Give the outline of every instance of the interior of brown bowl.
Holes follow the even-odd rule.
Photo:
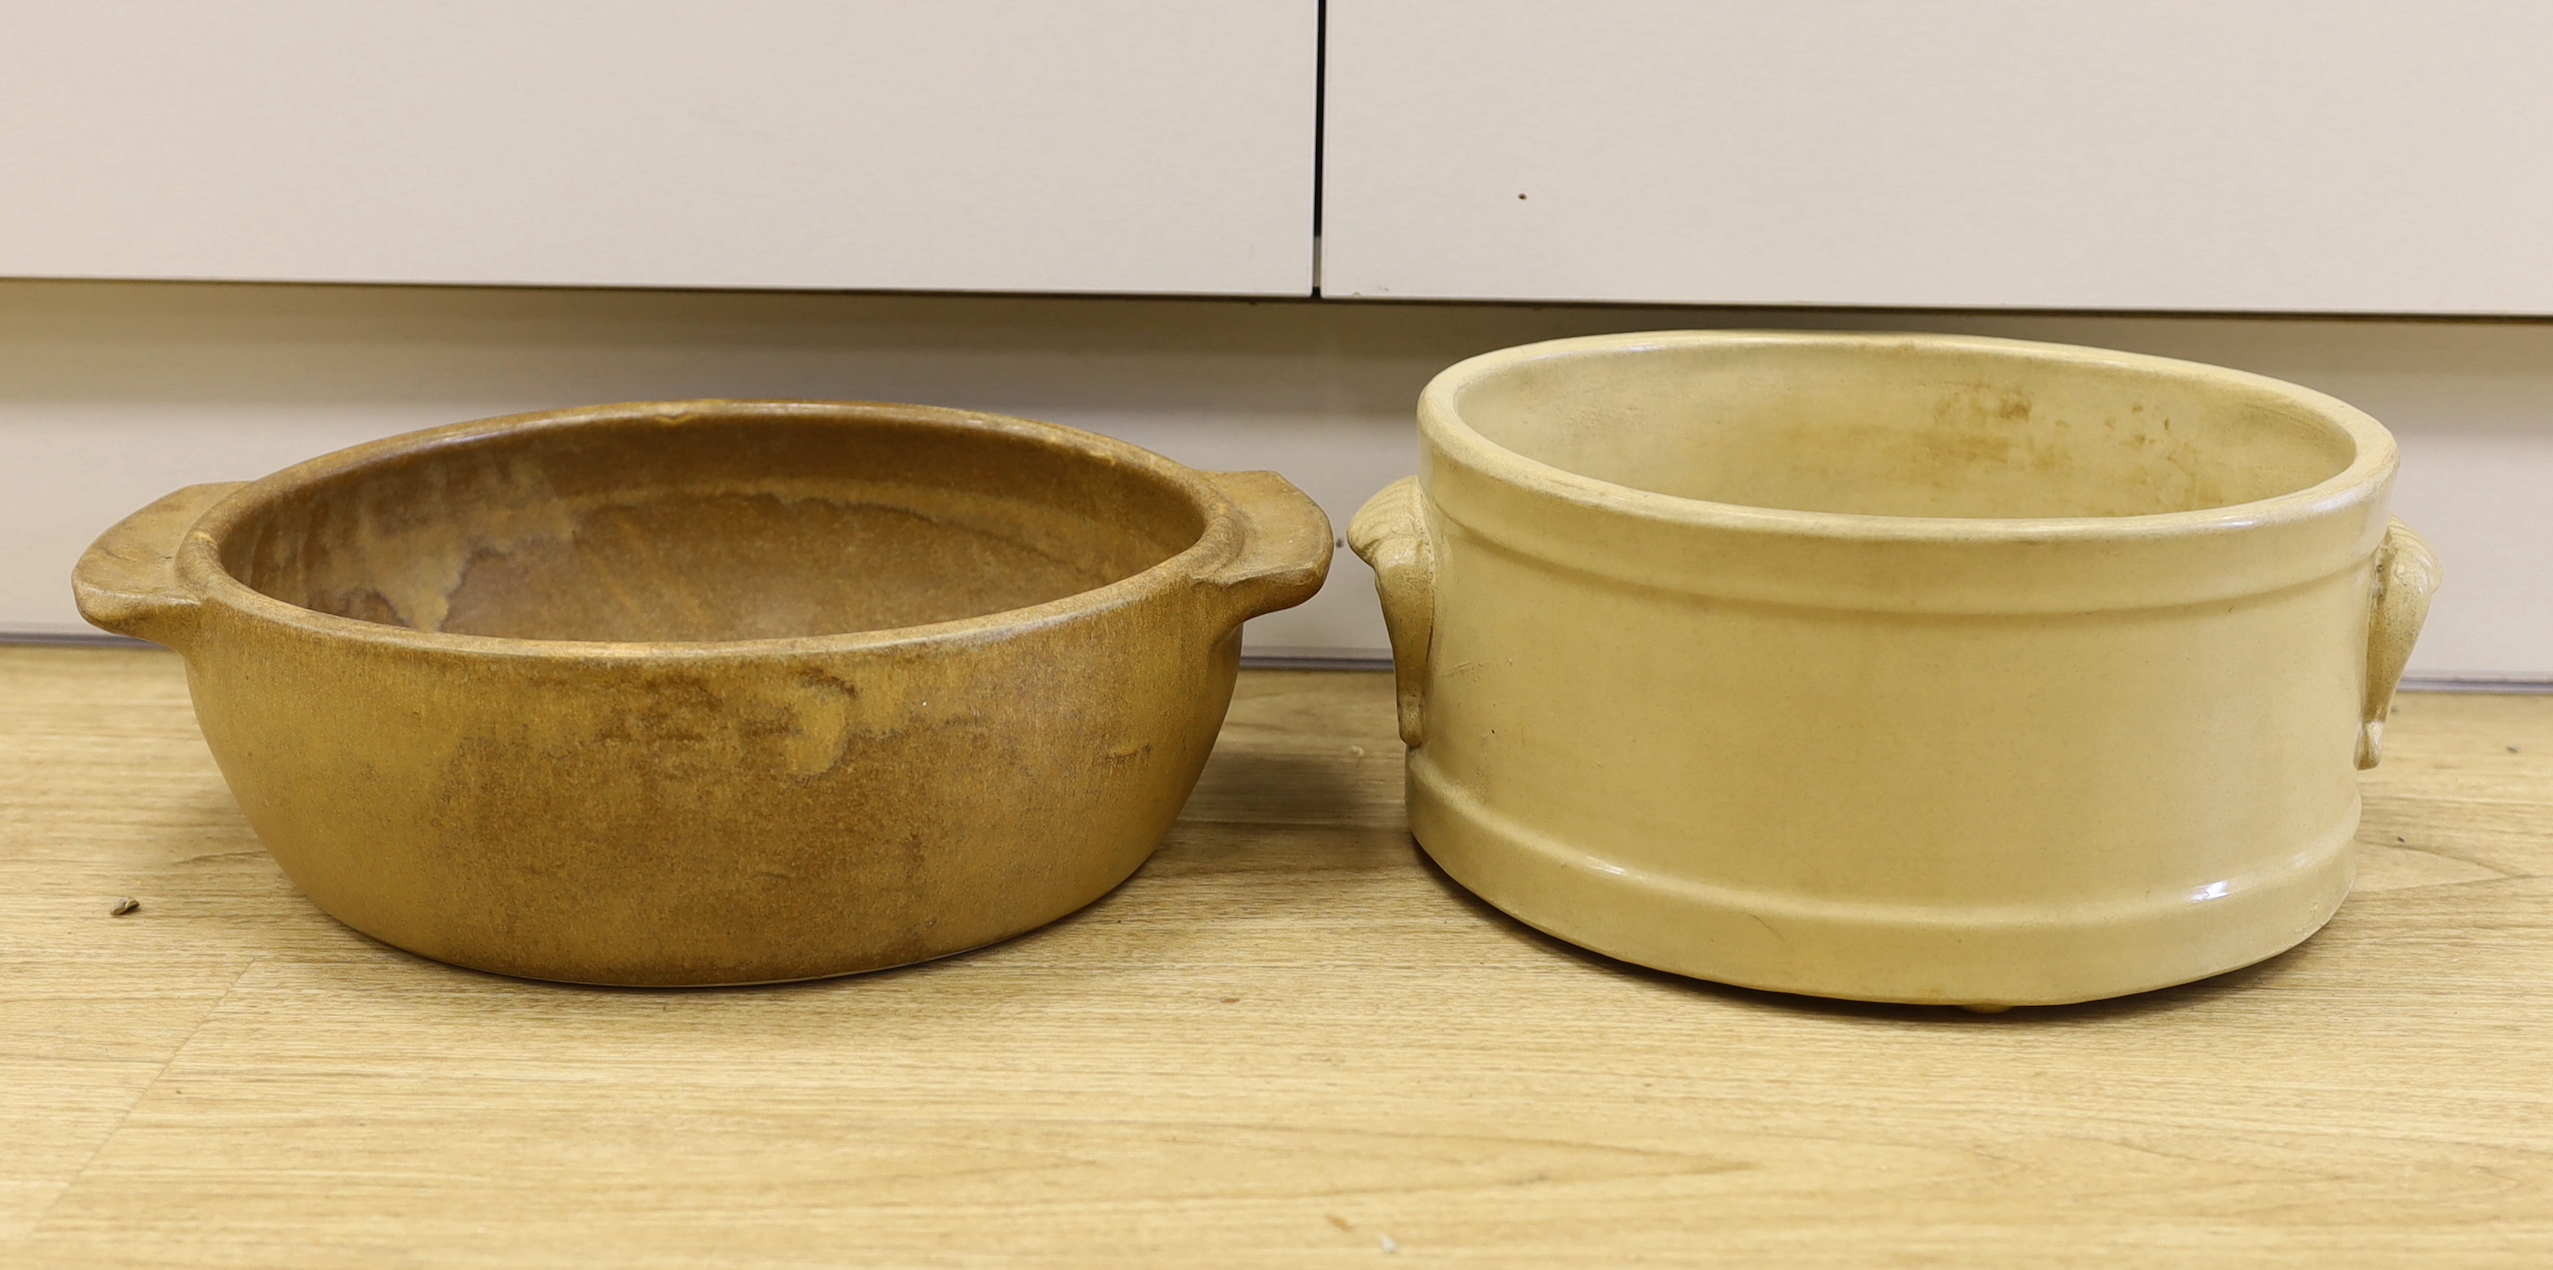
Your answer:
[[[1619,485],[1679,497],[1765,508],[1912,517],[1987,518],[2120,517],[2219,508],[2301,491],[2342,473],[2358,453],[2349,431],[2295,399],[2237,377],[2181,373],[2046,350],[1880,340],[1787,342],[1777,340],[1590,350],[1510,363],[1463,386],[1455,400],[1462,422],[1495,444],[1547,465]]]
[[[1071,596],[1135,575],[1197,542],[1205,513],[1171,477],[1060,441],[907,417],[775,417],[742,412],[666,422],[644,417],[515,429],[388,453],[288,489],[237,524],[222,540],[224,568],[249,587],[284,602],[335,615],[432,631],[544,640],[700,642],[818,635],[897,628],[994,614]]]

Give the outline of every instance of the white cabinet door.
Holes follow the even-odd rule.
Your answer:
[[[2529,0],[2147,0],[1329,0],[1323,283],[1326,295],[1737,303],[2433,313],[2553,313],[2553,4]]]
[[[1310,285],[1317,6],[1313,0],[275,0],[0,0],[0,275],[742,287],[1305,294]]]

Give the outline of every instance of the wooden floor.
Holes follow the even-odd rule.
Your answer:
[[[750,990],[598,991],[511,981],[420,961],[346,931],[303,900],[259,850],[196,737],[177,661],[158,652],[0,650],[0,1265],[485,1266],[1128,1264],[1227,1265],[2006,1264],[2553,1266],[2553,697],[2409,696],[2398,709],[2385,766],[2367,777],[2360,888],[2328,930],[2291,955],[2213,981],[2119,1002],[2001,1014],[1832,1004],[1686,982],[1581,954],[1487,911],[1428,867],[1405,833],[1387,676],[1273,671],[1247,675],[1213,766],[1158,858],[1118,892],[1061,925],[976,955],[855,979]]]

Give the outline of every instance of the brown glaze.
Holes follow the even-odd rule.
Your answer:
[[[135,514],[93,546],[74,579],[84,614],[99,625],[168,644],[186,654],[200,723],[242,807],[285,869],[325,909],[365,933],[442,960],[528,977],[620,984],[740,983],[840,974],[939,956],[1030,929],[1095,899],[1142,863],[1176,814],[1214,741],[1236,670],[1240,621],[1309,598],[1326,574],[1331,532],[1316,506],[1271,473],[1199,474],[1134,447],[1047,424],[912,406],[692,401],[604,407],[465,424],[353,448],[242,486],[194,486]]]

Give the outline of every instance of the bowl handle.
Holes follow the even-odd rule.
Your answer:
[[[1321,507],[1280,475],[1272,471],[1208,472],[1204,476],[1240,511],[1244,527],[1242,547],[1236,558],[1207,576],[1207,580],[1235,599],[1240,610],[1232,622],[1299,605],[1319,591],[1327,576],[1333,545],[1331,526]]]
[[[1415,478],[1402,478],[1374,495],[1352,519],[1348,538],[1354,552],[1372,567],[1393,653],[1397,693],[1400,736],[1413,749],[1423,744],[1425,687],[1435,616],[1435,553],[1424,522],[1424,494]]]
[[[2362,724],[2355,761],[2360,769],[2373,768],[2379,763],[2384,725],[2396,689],[2441,578],[2440,564],[2432,548],[2403,522],[2392,519],[2375,557]]]
[[[86,621],[109,631],[176,647],[192,628],[198,600],[176,577],[174,558],[185,537],[205,511],[247,482],[191,485],[167,495],[126,517],[95,540],[76,564],[72,579],[77,608]]]

